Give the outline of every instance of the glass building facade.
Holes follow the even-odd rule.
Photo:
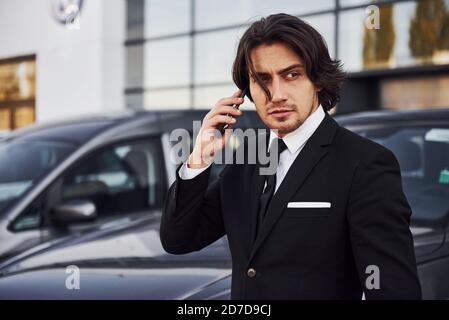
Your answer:
[[[391,109],[449,107],[449,70],[449,0],[392,1],[338,0],[276,0],[127,0],[126,81],[125,95],[128,108],[136,109],[173,108],[210,108],[219,98],[231,95],[235,89],[231,75],[231,69],[239,38],[250,23],[266,15],[283,12],[298,16],[312,25],[323,35],[332,57],[342,60],[348,77],[337,112],[346,112],[371,109]],[[427,88],[441,88],[429,92]],[[251,107],[250,102],[246,102],[246,107]]]

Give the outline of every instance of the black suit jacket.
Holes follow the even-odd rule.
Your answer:
[[[257,164],[227,165],[216,182],[208,186],[209,169],[190,180],[177,179],[171,187],[165,203],[161,222],[160,237],[165,251],[174,254],[183,254],[202,249],[227,234],[232,258],[232,299],[360,299],[364,291],[367,299],[421,299],[421,290],[418,278],[412,238],[409,226],[411,210],[402,189],[399,165],[393,153],[382,146],[340,127],[328,114],[308,141],[293,163],[270,203],[263,223],[256,237],[257,205],[263,185]],[[288,202],[331,202],[331,208],[287,208]],[[373,285],[373,271],[368,267],[375,265],[379,271],[379,288],[366,288],[366,281]]]

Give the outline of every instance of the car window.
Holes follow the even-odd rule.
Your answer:
[[[69,154],[75,150],[76,146],[68,143],[49,141],[35,141],[13,140],[0,143],[0,214],[5,211],[19,199],[41,179],[66,158]]]
[[[411,225],[426,228],[431,228],[442,225],[447,219],[449,212],[449,128],[439,127],[400,127],[364,130],[358,131],[358,133],[379,143],[390,149],[395,155],[400,165],[401,171],[403,188],[412,209]]]
[[[157,139],[126,143],[106,148],[80,161],[64,177],[62,196],[64,202],[75,200],[89,200],[95,204],[99,216],[127,213],[153,208],[160,207],[163,189],[162,165],[160,144]]]
[[[44,196],[41,196],[34,200],[13,222],[10,227],[12,231],[21,231],[39,228],[42,226],[44,214],[45,206]]]

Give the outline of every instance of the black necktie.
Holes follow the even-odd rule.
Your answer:
[[[259,231],[264,218],[268,207],[274,193],[276,185],[276,171],[274,174],[266,176],[266,186],[260,198],[259,203],[258,219],[257,226],[258,224],[257,230]],[[278,154],[277,160],[279,160],[279,156],[287,147],[282,139],[277,138],[277,156]],[[274,148],[276,141],[273,141],[269,152],[275,152],[275,148]],[[270,157],[271,159],[271,154]]]

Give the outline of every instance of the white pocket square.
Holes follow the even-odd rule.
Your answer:
[[[331,207],[331,203],[329,202],[289,202],[287,206],[287,208],[329,208]]]

